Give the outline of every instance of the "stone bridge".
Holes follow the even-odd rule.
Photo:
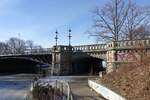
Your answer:
[[[61,45],[56,47],[54,46],[55,49],[53,49],[52,57],[52,68],[56,69],[57,67],[57,73],[65,74],[66,73],[73,72],[75,71],[74,67],[78,69],[83,68],[83,70],[87,70],[82,67],[86,67],[91,66],[90,68],[92,68],[95,66],[104,67],[102,63],[103,60],[106,64],[106,69],[107,73],[111,72],[115,69],[119,67],[120,65],[125,64],[133,63],[136,61],[141,59],[141,53],[145,56],[149,54],[150,52],[150,39],[146,39],[144,40],[134,40],[130,41],[130,40],[119,41],[115,41],[104,44],[94,44],[90,45],[72,46],[73,47],[65,46],[61,46]],[[90,71],[94,70],[95,69],[91,69]],[[85,62],[84,63],[84,64],[81,63]],[[80,63],[81,65],[81,66],[79,65]],[[97,68],[96,70],[98,70]]]
[[[55,46],[53,47],[52,60],[52,68],[53,68],[55,73],[59,73],[64,74],[68,73],[68,72],[76,74],[78,73],[80,74],[86,72],[93,74],[94,70],[98,70],[95,72],[100,72],[98,71],[103,70],[102,65],[102,61],[107,59],[106,56],[107,52],[106,48],[106,44],[95,44],[91,45],[87,45],[73,46],[68,46],[58,45],[57,47]],[[101,68],[98,68],[99,67]]]
[[[56,74],[61,75],[75,73],[80,73],[84,72],[84,70],[88,71],[88,73],[93,73],[93,70],[98,71],[103,70],[104,65],[102,64],[103,62],[106,63],[106,71],[109,73],[121,65],[119,64],[126,64],[132,62],[133,62],[136,60],[141,59],[141,55],[140,55],[139,51],[141,51],[144,53],[142,54],[148,55],[150,50],[150,39],[146,39],[144,40],[140,40],[128,41],[130,40],[118,41],[111,42],[104,44],[97,44],[87,45],[73,46],[69,46],[61,45],[53,46],[53,48],[43,49],[45,50],[41,51],[35,53],[34,50],[27,50],[23,53],[25,54],[14,54],[2,55],[1,54],[0,59],[15,58],[20,58],[20,59],[24,58],[36,61],[38,62],[47,63],[50,65],[51,69],[51,74]]]

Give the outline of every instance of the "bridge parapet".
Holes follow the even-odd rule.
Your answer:
[[[52,50],[52,48],[45,48],[43,49],[28,49],[24,51],[24,54],[51,54]]]
[[[52,52],[52,48],[45,48],[43,49],[27,49],[23,51],[25,52],[19,53],[13,53],[1,54],[0,56],[14,56],[27,55],[38,55],[47,54],[51,54]]]
[[[58,47],[54,46],[52,50],[56,52],[67,52],[65,51],[69,52],[67,51],[72,51],[72,47],[71,46],[61,45],[56,46]]]
[[[95,44],[93,45],[85,45],[77,46],[73,46],[73,50],[72,48],[73,52],[83,51],[81,52],[86,52],[99,51],[105,51],[106,49],[106,44]]]
[[[142,48],[146,48],[150,47],[150,39],[147,39],[143,40],[131,40],[117,41],[112,42],[107,44],[107,48],[112,49],[131,49]]]
[[[144,56],[146,53],[146,56],[149,52],[150,46],[150,39],[144,39],[142,40],[130,40],[116,41],[108,43],[107,46],[108,50],[107,51],[107,71],[108,73],[113,71],[114,70],[122,64],[132,63],[136,61],[136,60],[140,60],[142,56],[141,55],[142,52]]]

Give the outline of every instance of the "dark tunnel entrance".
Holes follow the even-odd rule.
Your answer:
[[[101,71],[104,71],[105,69],[103,66],[102,62],[104,61],[101,59],[91,57],[89,58],[83,58],[75,60],[72,64],[72,71],[74,75],[99,75],[97,74]]]

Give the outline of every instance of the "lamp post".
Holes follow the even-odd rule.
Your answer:
[[[69,40],[69,46],[71,46],[71,36],[72,38],[71,33],[71,29],[69,29],[69,36],[68,34]]]
[[[57,47],[58,37],[58,31],[56,29],[55,35],[56,33],[55,39],[56,43],[56,47]]]
[[[51,75],[55,74],[54,73],[54,69],[56,65],[56,52],[58,39],[58,32],[57,29],[55,33],[56,37],[55,35],[55,41],[56,43],[54,47],[54,51],[53,54],[54,52],[53,58],[53,63],[52,64]]]
[[[72,54],[72,50],[71,43],[71,36],[72,38],[71,33],[72,30],[69,28],[68,32],[69,32],[68,36],[69,40],[69,50],[68,54],[69,58],[68,61],[69,73],[72,73],[72,60],[71,62],[72,56],[71,58]]]

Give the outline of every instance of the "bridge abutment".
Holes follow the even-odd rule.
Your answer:
[[[72,73],[72,65],[71,61],[72,53],[72,47],[70,46],[56,46],[58,47],[54,46],[53,48],[52,57],[52,67],[51,74],[62,75],[67,75]]]
[[[107,55],[106,53],[107,57],[107,68],[106,69],[107,73],[109,73],[116,69],[116,55],[115,42],[111,42],[107,44]]]
[[[124,66],[137,63],[140,63],[144,57],[148,56],[149,54],[150,48],[149,50],[150,44],[150,39],[146,39],[144,40],[131,40],[133,41],[129,40],[119,41],[114,41],[107,44],[107,69],[106,69],[108,74],[109,73],[115,70],[119,67],[123,65]]]

